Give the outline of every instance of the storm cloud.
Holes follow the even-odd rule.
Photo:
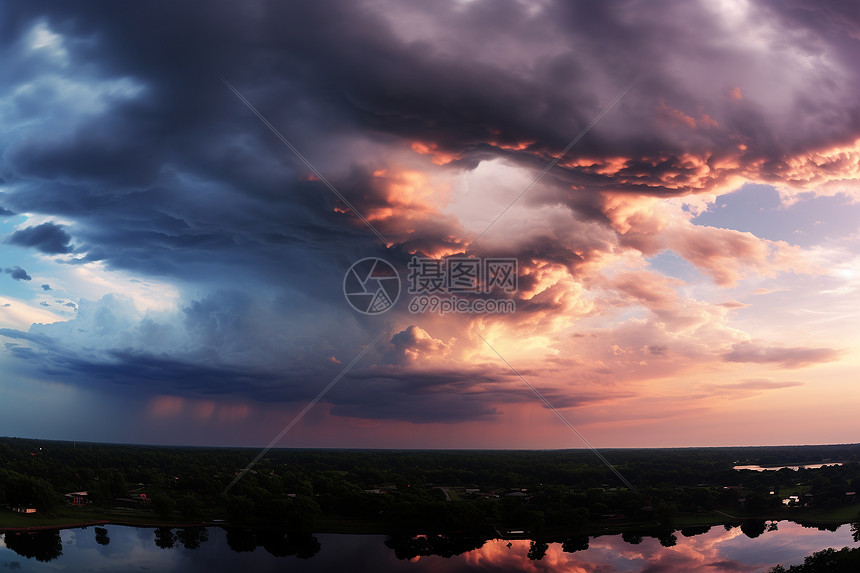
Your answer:
[[[8,242],[12,244],[28,247],[33,247],[44,253],[51,254],[61,254],[70,252],[71,248],[69,244],[71,240],[71,236],[61,226],[50,223],[44,223],[34,227],[29,227],[16,231],[8,237]]]
[[[3,269],[4,272],[10,275],[13,279],[18,280],[29,281],[33,279],[24,269],[19,266],[13,266],[15,267],[7,268]]]
[[[747,3],[450,1],[421,6],[390,1],[256,1],[171,3],[10,3],[0,8],[0,122],[0,217],[22,214],[28,220],[7,226],[5,243],[50,267],[28,267],[66,315],[20,315],[33,327],[0,330],[15,342],[9,353],[39,375],[106,391],[172,395],[240,396],[261,402],[295,403],[310,400],[383,329],[385,336],[329,395],[332,416],[427,423],[498,419],[507,407],[535,400],[474,334],[479,331],[535,369],[535,384],[558,408],[580,409],[648,394],[639,381],[671,379],[704,362],[712,369],[751,365],[781,369],[813,366],[842,356],[830,343],[803,345],[779,339],[779,330],[748,333],[732,319],[755,308],[746,287],[757,277],[829,277],[834,264],[826,256],[744,230],[695,224],[694,214],[748,181],[772,185],[787,202],[810,196],[859,197],[860,129],[858,16],[849,1],[822,10],[800,1]],[[405,297],[387,316],[365,317],[354,314],[343,296],[343,275],[355,260],[378,255],[400,269],[418,256],[480,255],[518,258],[519,290],[501,295],[518,303],[512,316],[414,316]],[[227,80],[304,157],[300,159],[222,81]],[[4,270],[19,282],[32,278],[17,265]],[[51,303],[33,297],[38,311]]]

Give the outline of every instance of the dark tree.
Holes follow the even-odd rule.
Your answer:
[[[530,548],[527,554],[528,559],[538,561],[542,559],[545,556],[549,546],[546,542],[540,541],[531,541]]]
[[[677,543],[677,538],[672,531],[668,531],[659,535],[658,538],[661,546],[666,547],[674,547]]]
[[[26,532],[7,532],[4,536],[5,546],[16,553],[29,559],[34,557],[37,561],[46,562],[59,558],[62,554],[62,543],[59,530],[46,530],[48,531]]]
[[[208,541],[208,530],[204,527],[187,527],[185,528],[179,528],[176,533],[176,539],[181,545],[187,549],[198,549],[202,543]]]
[[[856,573],[860,568],[860,548],[852,548],[846,547],[839,550],[831,548],[816,552],[806,557],[802,565],[795,565],[786,570],[782,565],[778,565],[771,569],[771,573],[817,573],[821,572],[832,573]]]
[[[98,544],[106,546],[110,544],[110,539],[108,533],[108,529],[100,527],[95,527],[95,539]]]
[[[175,545],[176,539],[171,528],[167,527],[159,527],[155,529],[155,545],[162,549],[172,549]]]
[[[385,545],[393,550],[397,558],[403,560],[409,560],[419,556],[437,555],[447,558],[481,548],[486,542],[486,537],[446,535],[441,534],[428,536],[424,535],[416,536],[406,534],[390,535],[385,541]]]
[[[274,556],[279,557],[294,556],[305,559],[315,556],[320,551],[321,546],[317,538],[310,534],[296,533],[287,533],[274,530],[266,530],[258,533],[258,543],[268,552]]]
[[[767,523],[763,520],[746,520],[741,525],[741,531],[748,537],[753,539],[763,534],[767,528]]]
[[[586,535],[581,535],[568,538],[562,544],[562,548],[563,552],[572,553],[579,551],[588,550],[590,538]],[[641,537],[639,539],[641,542]]]
[[[632,532],[622,532],[622,540],[630,544],[637,545],[641,543],[643,539],[642,535]]]
[[[226,538],[228,546],[235,552],[253,552],[257,546],[256,539],[253,531],[245,528],[232,528],[226,528]]]

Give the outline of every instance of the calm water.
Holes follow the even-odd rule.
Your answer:
[[[817,469],[830,466],[842,466],[842,462],[828,462],[824,463],[780,466],[741,465],[732,466],[734,470],[743,470],[745,469],[757,471],[776,471],[787,468],[796,471],[801,468],[808,469]]]
[[[666,548],[657,538],[646,537],[633,544],[616,535],[589,538],[584,550],[583,538],[536,548],[538,554],[545,550],[541,560],[529,559],[531,544],[526,540],[504,541],[457,540],[457,546],[436,542],[433,551],[445,555],[467,548],[467,552],[448,557],[430,554],[426,540],[392,540],[386,536],[324,534],[294,538],[275,536],[260,538],[241,530],[160,530],[115,526],[66,530],[23,536],[5,535],[0,544],[0,570],[35,571],[240,571],[251,572],[284,571],[297,572],[308,571],[439,572],[446,573],[524,571],[583,572],[599,571],[603,573],[661,571],[728,573],[765,571],[778,562],[799,563],[805,555],[827,547],[857,546],[846,524],[833,531],[822,531],[780,521],[777,530],[761,533],[752,528],[713,527],[700,535],[688,536],[675,531],[676,545]],[[673,540],[663,537],[663,544],[671,544]]]

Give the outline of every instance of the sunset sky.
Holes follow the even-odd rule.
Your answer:
[[[458,0],[418,3],[387,0],[270,2],[4,2],[0,17],[0,435],[115,442],[259,446],[268,444],[328,383],[345,374],[277,444],[284,447],[450,448],[580,448],[584,445],[529,388],[529,383],[597,448],[842,443],[860,441],[860,16],[854,3],[709,1],[693,2],[605,2]],[[516,258],[520,277],[513,314],[412,314],[405,291],[390,311],[370,316],[355,311],[343,296],[344,276],[355,261],[379,256],[399,270],[405,288],[410,258],[459,256]],[[299,158],[247,104],[305,158]]]

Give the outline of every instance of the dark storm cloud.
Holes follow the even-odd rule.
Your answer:
[[[11,211],[0,206],[0,217],[2,217],[11,216],[15,214]],[[1,182],[0,182],[1,185],[3,183]]]
[[[24,269],[19,266],[15,266],[13,267],[4,269],[4,272],[10,275],[13,279],[18,280],[30,281],[32,278]]]
[[[50,285],[46,283],[47,284],[42,284],[41,287],[43,290],[44,291],[49,291],[53,290]]]
[[[310,400],[339,370],[321,359],[312,367],[295,366],[290,369],[267,369],[227,364],[207,365],[197,357],[186,356],[174,357],[129,350],[110,350],[98,358],[82,353],[72,353],[54,338],[0,328],[0,336],[30,342],[33,348],[16,347],[17,354],[28,361],[44,374],[71,381],[86,379],[88,386],[112,391],[224,396],[240,392],[244,397],[263,402],[298,402]],[[416,422],[450,422],[477,419],[497,412],[478,395],[457,395],[452,389],[466,390],[473,383],[493,384],[502,381],[505,376],[456,372],[418,373],[407,371],[391,371],[384,377],[360,372],[347,376],[323,401],[333,403],[333,414],[356,417],[406,420]],[[505,402],[529,400],[528,396],[502,391],[499,397]]]
[[[33,333],[0,328],[0,336],[28,343],[28,347],[16,346],[14,353],[45,375],[109,391],[224,396],[240,393],[245,397],[262,402],[307,402],[341,371],[342,366],[325,359],[318,349],[304,345],[290,347],[267,332],[257,331],[253,302],[237,294],[226,293],[190,304],[185,310],[178,343],[167,339],[177,333],[177,327],[148,320],[130,324],[121,314],[123,307],[113,296],[96,303],[82,303],[75,319],[63,324],[63,331],[46,324]],[[498,414],[497,404],[534,403],[538,400],[530,389],[508,369],[492,365],[480,365],[443,369],[418,369],[390,364],[368,367],[359,365],[325,396],[324,401],[331,404],[333,415],[376,419],[448,423],[482,419]],[[555,408],[571,408],[618,398],[618,393],[570,393],[554,388],[536,386]],[[134,340],[134,346],[113,347],[97,353],[69,341],[69,332],[92,335],[83,342],[91,345],[101,331],[111,340],[121,332],[124,344]],[[158,340],[163,342],[163,350],[144,350]],[[523,369],[522,373],[528,377],[534,373]],[[373,351],[366,361],[373,363]]]
[[[608,101],[637,76],[640,82],[546,179],[548,191],[535,190],[523,201],[566,205],[582,219],[609,228],[600,190],[680,195],[705,189],[722,175],[703,181],[684,153],[710,154],[708,170],[743,144],[749,146],[737,169],[758,163],[770,174],[788,152],[849,140],[858,133],[860,115],[850,76],[844,86],[794,86],[787,110],[777,116],[748,93],[741,100],[728,98],[734,76],[707,95],[708,109],[702,109],[701,79],[712,66],[745,68],[750,53],[724,44],[725,25],[698,4],[682,7],[672,2],[594,3],[554,2],[532,12],[524,2],[479,0],[461,5],[434,3],[410,16],[399,2],[374,8],[350,1],[294,2],[5,3],[0,10],[0,45],[5,63],[0,78],[9,89],[9,109],[29,137],[0,135],[0,168],[6,180],[2,202],[13,210],[73,220],[74,241],[63,226],[48,222],[14,232],[7,241],[49,254],[75,254],[71,264],[103,263],[107,268],[183,281],[203,291],[216,282],[248,293],[206,297],[184,304],[179,325],[136,319],[132,345],[94,355],[45,335],[0,331],[36,346],[15,351],[48,373],[159,392],[243,393],[260,400],[307,400],[338,372],[323,361],[334,352],[323,344],[283,348],[280,330],[321,324],[346,308],[340,288],[344,270],[358,258],[381,254],[402,269],[412,252],[455,249],[464,232],[454,218],[432,217],[410,227],[394,219],[375,223],[396,244],[386,251],[353,213],[337,212],[343,205],[218,80],[224,75],[363,213],[389,206],[388,190],[372,181],[377,163],[419,141],[455,157],[445,169],[467,169],[494,157],[539,170],[589,123]],[[335,413],[403,419],[448,420],[493,416],[496,409],[474,389],[480,383],[512,382],[507,373],[485,379],[477,372],[437,372],[424,377],[406,368],[383,373],[358,372],[344,381],[363,382],[334,389]],[[858,47],[849,9],[836,8],[811,18],[799,6],[774,4],[752,6],[761,22],[781,22],[814,38],[805,53],[827,51],[835,63],[854,65]],[[589,231],[568,240],[530,239],[510,255],[562,263],[573,272],[613,248],[611,237]],[[776,363],[791,367],[827,358],[826,349],[741,349],[728,353],[724,360]],[[27,48],[27,39],[39,25],[59,36],[63,51]],[[341,359],[373,335],[348,340],[335,331],[332,343]],[[553,405],[566,408],[598,399],[546,392]],[[503,388],[495,396],[501,403],[534,400],[527,390]],[[151,352],[167,332],[180,332],[188,345]],[[73,326],[87,332],[129,333],[106,322]],[[427,37],[410,37],[415,18],[431,27]],[[800,111],[807,122],[795,132],[789,118]],[[277,293],[275,303],[254,301],[257,292]],[[535,301],[523,304],[519,312],[546,311]],[[843,107],[834,105],[846,91],[852,94]]]
[[[550,3],[535,14],[520,2],[474,2],[457,8],[437,6],[420,16],[457,41],[453,54],[435,39],[409,40],[398,18],[353,2],[251,3],[176,4],[162,3],[122,7],[97,3],[88,10],[57,4],[7,7],[5,38],[20,38],[42,19],[64,39],[69,60],[80,65],[81,79],[95,84],[122,77],[139,87],[138,95],[103,97],[104,112],[74,126],[68,135],[17,142],[7,150],[7,163],[21,177],[43,182],[7,196],[15,209],[75,216],[85,251],[79,262],[102,260],[110,266],[172,276],[201,274],[192,261],[211,255],[270,276],[283,267],[264,264],[282,258],[321,255],[347,243],[369,248],[375,242],[355,217],[331,212],[338,203],[320,182],[299,182],[307,170],[216,80],[223,73],[328,176],[340,191],[364,211],[383,201],[366,180],[341,167],[354,161],[358,170],[368,156],[350,156],[349,137],[357,135],[387,145],[426,140],[459,157],[451,167],[475,166],[479,160],[501,157],[540,169],[632,78],[642,76],[634,91],[606,121],[630,124],[621,137],[595,132],[579,142],[572,157],[622,155],[629,158],[614,175],[584,166],[559,168],[553,177],[562,188],[574,183],[599,189],[623,189],[682,195],[699,185],[679,155],[692,149],[722,154],[713,144],[736,150],[732,129],[747,133],[754,160],[778,161],[775,140],[783,141],[757,106],[742,100],[722,110],[729,128],[706,137],[692,133],[680,143],[676,133],[655,128],[655,109],[665,100],[702,120],[695,93],[667,73],[669,58],[686,51],[707,51],[695,42],[724,34],[718,18],[698,8],[671,9],[633,3],[623,10],[597,3]],[[407,248],[428,251],[445,243],[451,224],[442,222],[403,239]],[[585,193],[562,199],[583,216],[603,219],[598,195]],[[483,42],[505,54],[523,48],[521,67],[492,56]],[[839,124],[842,135],[812,134],[829,141],[857,133],[858,118]],[[733,63],[745,54],[730,49],[712,56]],[[852,47],[842,30],[838,55],[847,58]],[[779,7],[754,7],[760,19],[779,13]],[[68,252],[68,242],[43,243],[52,252]],[[838,25],[815,20],[806,23],[839,33]],[[12,77],[27,81],[30,68],[15,67]],[[502,148],[528,141],[537,142],[518,152]],[[461,57],[470,48],[483,57]],[[596,90],[597,79],[614,87]],[[515,26],[516,35],[498,35]]]
[[[45,10],[5,7],[8,12],[22,11],[4,21],[10,37],[24,37],[38,22],[45,21],[52,31],[62,35],[70,60],[80,67],[73,79],[96,86],[115,77],[125,78],[141,90],[140,97],[103,96],[104,111],[92,120],[80,119],[65,136],[34,138],[13,143],[7,150],[7,163],[25,183],[11,190],[7,197],[17,210],[74,217],[81,254],[78,262],[104,261],[108,266],[161,275],[199,277],[216,273],[216,267],[237,266],[259,275],[278,276],[289,270],[279,261],[311,258],[307,248],[330,254],[344,243],[359,244],[370,236],[352,223],[353,216],[333,213],[333,196],[318,182],[298,182],[294,159],[218,81],[218,74],[243,69],[265,53],[257,37],[265,23],[229,4],[182,9],[163,3],[159,9],[132,8],[130,12],[117,11],[109,4],[95,7],[91,13],[70,11],[60,4]],[[13,241],[54,253],[69,252],[68,241],[55,227],[44,226],[15,233]],[[278,95],[278,109],[313,104],[314,97],[284,83]],[[300,58],[280,45],[272,53],[281,64]],[[37,78],[38,68],[15,68],[22,82]],[[355,192],[348,181],[336,181],[344,193]],[[242,56],[228,45],[237,40]],[[56,97],[47,104],[67,105]],[[277,37],[276,30],[263,30],[267,36]],[[302,121],[313,119],[303,112]]]
[[[47,222],[37,226],[25,228],[14,232],[7,240],[11,244],[28,247],[33,247],[44,253],[51,254],[62,254],[71,252],[72,248],[69,245],[71,237],[62,226]]]

